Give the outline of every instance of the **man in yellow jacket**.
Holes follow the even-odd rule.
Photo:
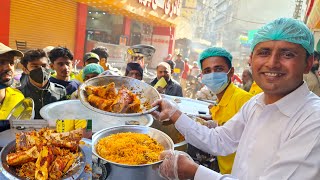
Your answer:
[[[201,53],[198,60],[198,64],[201,66],[203,76],[202,79],[202,83],[206,85],[212,92],[216,94],[217,98],[217,104],[213,106],[210,110],[213,120],[217,121],[218,125],[221,126],[236,114],[239,110],[252,96],[252,95],[242,89],[237,87],[231,82],[231,78],[234,73],[234,67],[232,67],[232,55],[224,49],[216,47],[212,47],[207,49]],[[225,156],[218,156],[218,163],[221,174],[230,174],[233,164],[235,153]]]
[[[259,94],[260,93],[264,91],[257,85],[255,81],[254,80],[249,91],[250,94],[255,95]]]
[[[23,53],[17,50],[14,50],[8,47],[1,43],[0,44],[0,120],[8,119],[7,118],[8,116],[11,111],[20,101],[24,99],[24,95],[18,90],[10,87],[13,83],[14,79],[13,80],[14,72],[14,60],[15,56],[22,57],[23,57]]]

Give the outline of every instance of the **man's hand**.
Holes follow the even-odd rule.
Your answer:
[[[159,86],[156,88],[157,90],[160,94],[164,94],[165,92],[165,88],[163,88]]]
[[[199,165],[195,163],[189,155],[184,152],[180,151],[176,151],[168,150],[170,151],[165,151],[161,153],[160,158],[164,160],[163,161],[159,168],[159,172],[161,176],[167,179],[182,179],[180,180],[187,179],[193,179],[197,170]]]
[[[153,107],[157,105],[159,106],[158,110],[154,111],[151,113],[155,118],[156,119],[162,122],[163,121],[167,121],[171,120],[173,124],[174,123],[175,123],[182,113],[179,110],[179,109],[178,105],[174,102],[170,100],[165,99],[161,99],[156,101],[152,104]]]

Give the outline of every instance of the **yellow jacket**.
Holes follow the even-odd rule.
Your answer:
[[[259,94],[260,93],[264,91],[257,85],[255,81],[254,80],[249,91],[250,94],[255,95]]]
[[[16,89],[9,87],[5,89],[6,94],[3,102],[0,106],[0,120],[8,119],[7,118],[8,116],[11,111],[20,101],[24,99],[24,95],[17,89]]]
[[[239,88],[232,83],[230,83],[230,84],[227,88],[221,100],[219,100],[218,104],[212,107],[210,110],[212,117],[212,119],[217,121],[219,126],[221,126],[236,114],[240,109],[253,95],[252,95],[240,88]],[[218,163],[220,171],[223,174],[230,174],[232,169],[235,153],[234,153],[227,156],[218,156]]]
[[[83,75],[83,70],[82,68],[76,76],[75,74],[75,79],[82,83],[85,82],[83,80],[82,73]]]
[[[56,128],[57,132],[67,132],[78,129],[83,129],[87,127],[87,121],[85,120],[70,120],[64,119],[66,120],[57,120],[56,123]]]
[[[75,79],[76,78],[76,74],[72,72],[70,75],[70,80]],[[55,73],[50,76],[56,78],[57,74],[58,73],[54,72]]]

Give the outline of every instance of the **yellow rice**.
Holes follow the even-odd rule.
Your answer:
[[[96,150],[99,155],[105,159],[114,162],[121,164],[131,165],[135,165],[150,164],[159,161],[159,155],[165,148],[154,139],[145,134],[127,132],[123,133],[114,134],[99,140],[96,146]]]

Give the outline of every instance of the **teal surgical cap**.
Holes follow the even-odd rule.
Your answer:
[[[314,51],[314,39],[313,35],[306,25],[302,22],[298,20],[290,18],[279,18],[265,25],[258,30],[254,36],[251,46],[251,51],[253,51],[256,45],[261,42],[269,41],[274,40],[285,41],[297,44],[299,44],[311,55]]]
[[[198,64],[202,69],[202,61],[207,58],[210,57],[214,57],[218,56],[221,57],[225,57],[228,61],[229,59],[230,63],[232,62],[232,58],[233,58],[231,54],[227,51],[225,49],[218,47],[213,47],[209,48],[203,51],[199,56],[198,60]]]
[[[103,67],[98,64],[94,63],[93,63],[86,65],[83,69],[83,71],[82,78],[85,79],[85,77],[87,74],[96,73],[96,74],[100,74],[104,71]]]

